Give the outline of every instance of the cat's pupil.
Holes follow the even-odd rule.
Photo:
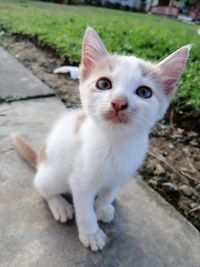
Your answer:
[[[141,89],[141,94],[144,96],[148,95],[148,93],[146,89]]]
[[[108,88],[109,86],[107,81],[102,81],[102,87],[104,88]]]

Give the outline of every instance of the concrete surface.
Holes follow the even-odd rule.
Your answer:
[[[38,96],[38,95],[43,96],[50,95],[54,93],[49,87],[42,83],[39,79],[32,75],[32,73],[27,69],[19,62],[9,54],[2,48],[0,46],[0,100],[3,99],[10,100],[22,98]]]
[[[34,171],[22,160],[14,149],[9,136],[11,132],[20,132],[38,149],[51,125],[59,113],[65,108],[57,98],[53,97],[42,99],[21,101],[0,105],[0,267],[73,267],[78,266],[83,267],[130,267],[200,267],[200,236],[197,230],[169,205],[139,179],[133,180],[124,188],[115,204],[116,208],[116,215],[113,223],[109,225],[102,224],[102,227],[108,235],[109,239],[106,248],[101,252],[94,253],[82,247],[78,239],[75,221],[63,225],[54,221],[45,203],[32,186]],[[4,79],[0,81],[0,93],[6,79],[13,78],[6,75]],[[16,86],[15,92],[18,90]]]

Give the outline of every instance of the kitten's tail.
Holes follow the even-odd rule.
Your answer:
[[[37,168],[37,155],[35,151],[33,149],[26,141],[16,134],[15,133],[10,135],[16,148],[19,153],[22,157],[24,159],[35,169]]]

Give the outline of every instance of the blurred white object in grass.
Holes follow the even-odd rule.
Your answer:
[[[179,15],[177,18],[179,20],[183,22],[184,23],[191,24],[195,24],[195,23],[191,17],[183,15]]]
[[[71,79],[75,80],[79,78],[79,67],[73,66],[61,66],[63,67],[59,67],[55,69],[54,69],[53,73],[57,74],[64,73],[69,73],[71,78]]]

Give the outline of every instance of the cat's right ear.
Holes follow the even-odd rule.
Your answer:
[[[82,59],[80,69],[80,79],[84,80],[85,79],[87,78],[98,61],[107,55],[108,55],[108,53],[102,41],[94,29],[90,27],[87,27],[83,40],[82,49]]]

